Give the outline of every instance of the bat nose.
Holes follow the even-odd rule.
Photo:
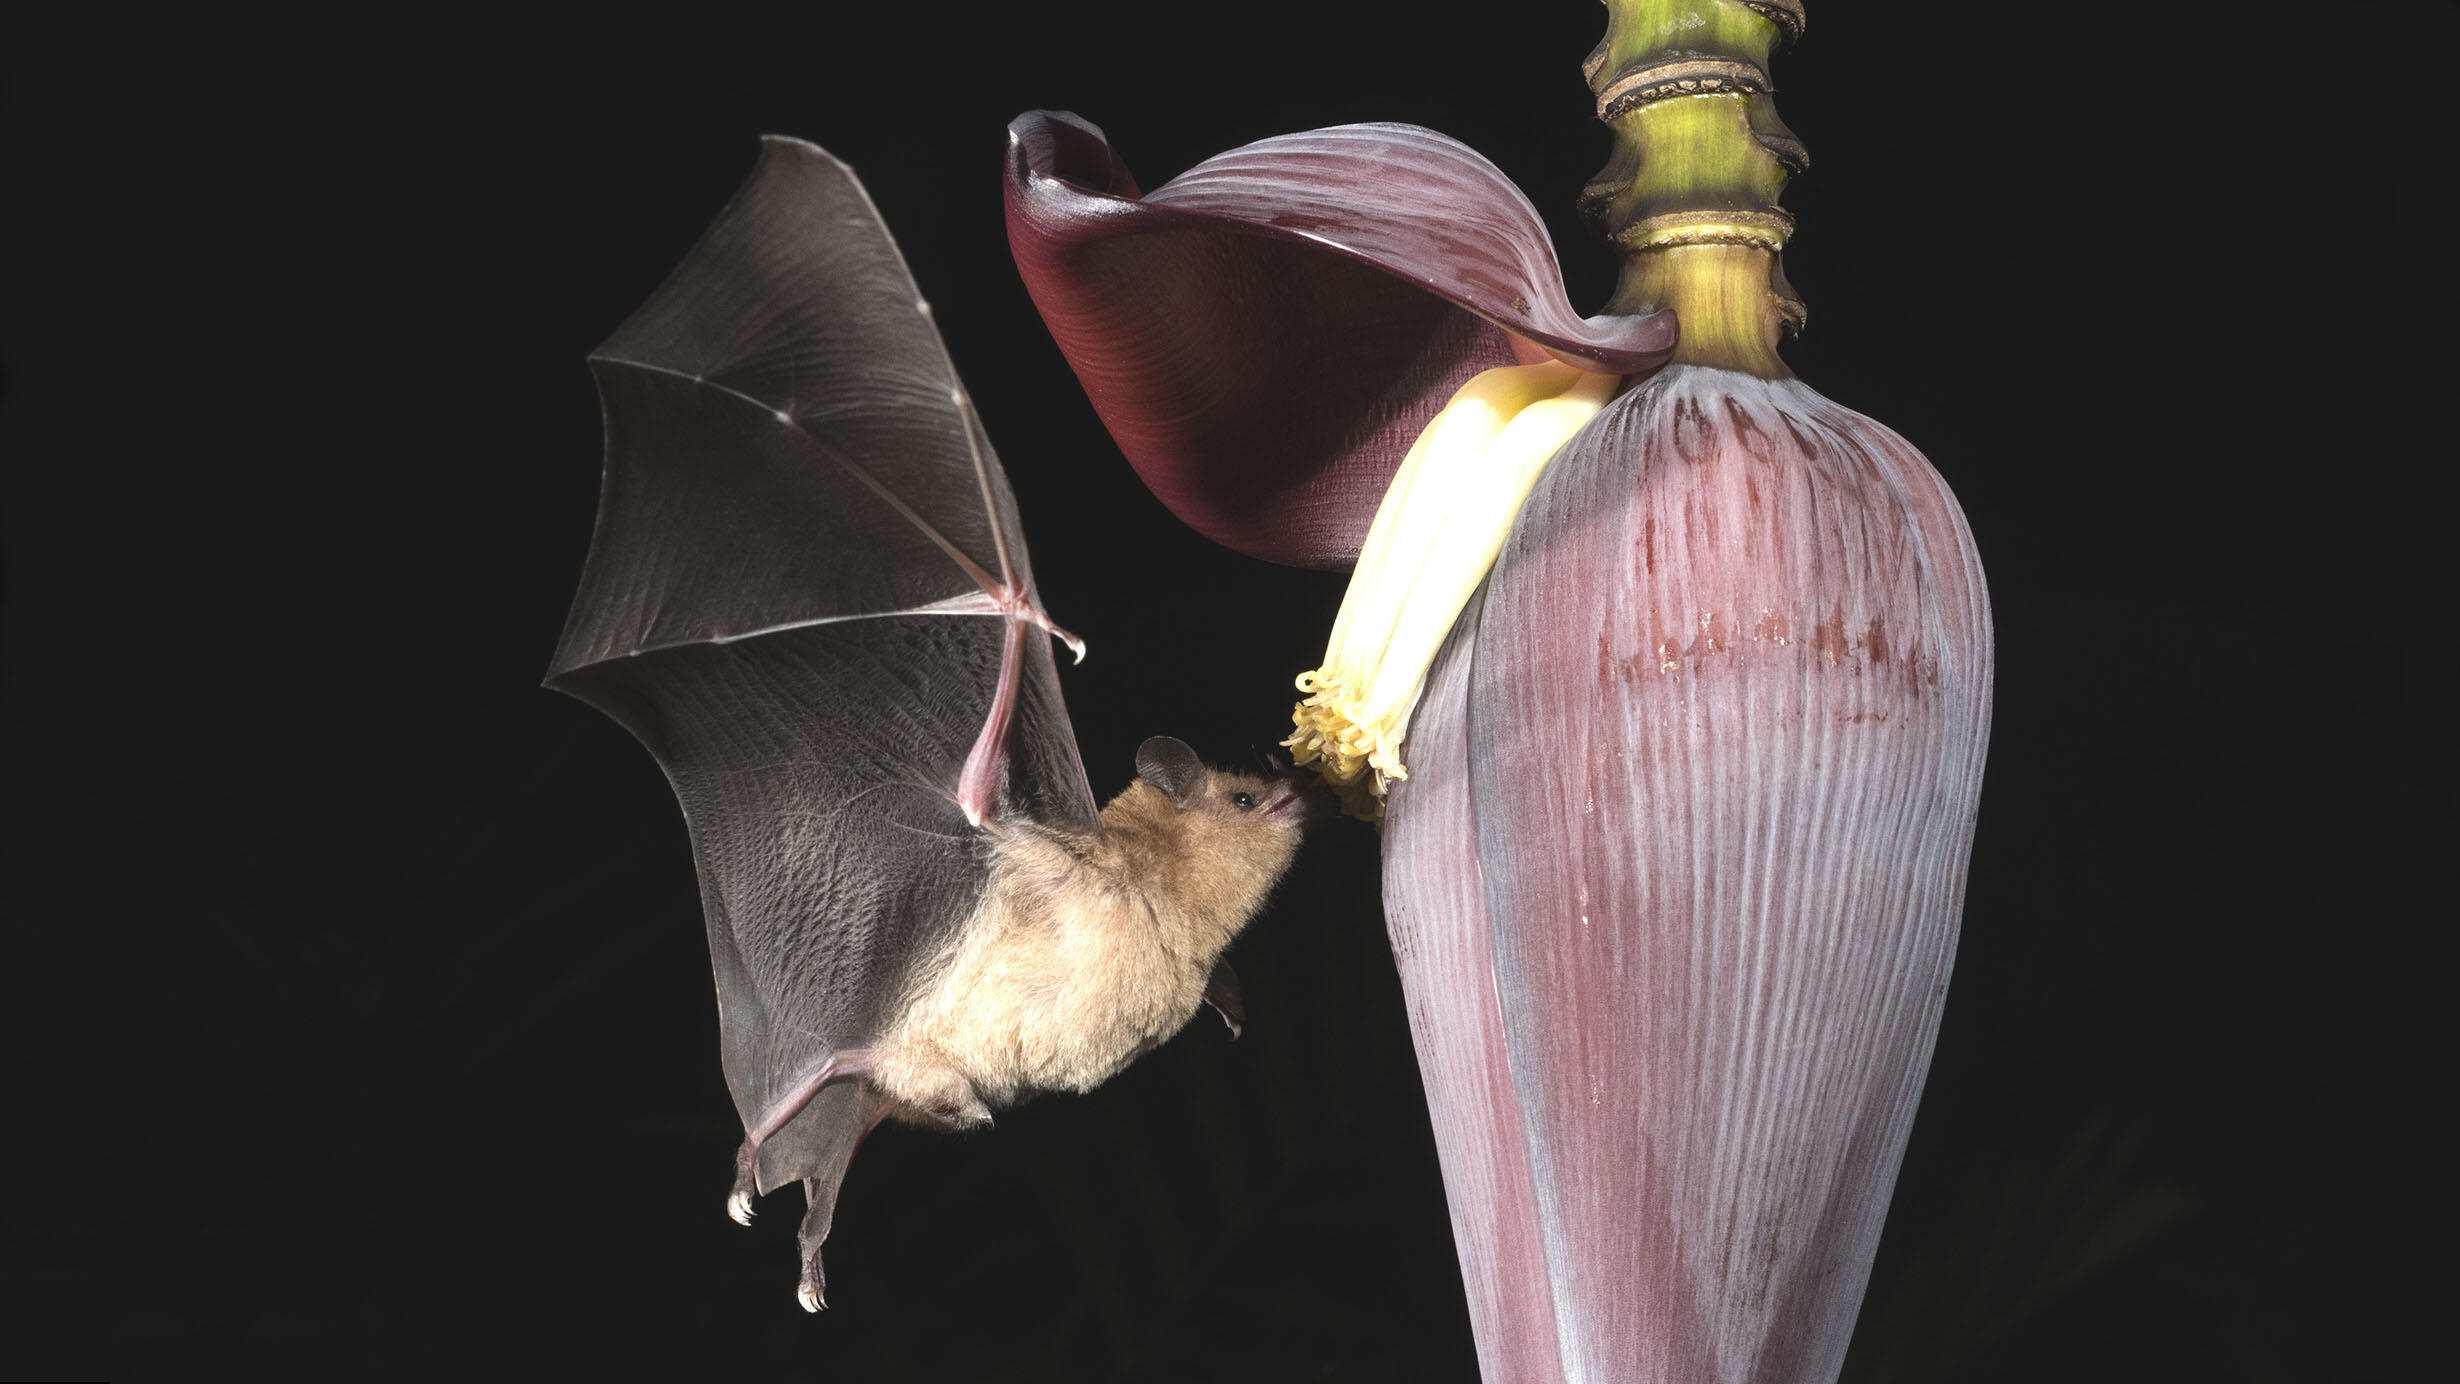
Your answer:
[[[1327,820],[1333,813],[1337,800],[1319,776],[1309,773],[1277,779],[1266,792],[1263,808],[1266,814],[1278,818],[1290,818],[1305,826],[1312,826]]]

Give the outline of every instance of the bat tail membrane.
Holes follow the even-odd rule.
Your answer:
[[[752,1197],[795,1176],[812,1181],[808,1157],[796,1156],[773,1160],[769,1177],[762,1177],[762,1149],[791,1125],[833,1084],[857,1081],[873,1069],[873,1049],[859,1048],[829,1053],[810,1075],[789,1087],[763,1110],[738,1151],[735,1182],[727,1202],[730,1215],[740,1224],[750,1225]],[[845,1125],[851,1109],[825,1112],[834,1118],[815,1119],[799,1144],[811,1144],[813,1134],[824,1148],[831,1146],[836,1129]],[[791,1163],[798,1171],[781,1172],[778,1165]],[[850,1159],[851,1146],[844,1153]]]
[[[817,1312],[825,1306],[825,1276],[820,1252],[832,1226],[835,1202],[844,1177],[863,1141],[888,1113],[892,1102],[858,1077],[868,1069],[869,1049],[836,1054],[799,1091],[770,1110],[739,1150],[735,1183],[728,1198],[728,1212],[738,1222],[749,1225],[753,1196],[791,1180],[801,1181],[807,1206],[798,1235],[801,1269],[796,1296],[806,1310]]]

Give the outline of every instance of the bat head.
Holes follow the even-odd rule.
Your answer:
[[[1251,814],[1279,829],[1309,826],[1328,818],[1335,802],[1316,775],[1298,773],[1276,757],[1267,757],[1264,774],[1254,775],[1207,767],[1186,743],[1171,737],[1151,737],[1139,747],[1137,762],[1139,778],[1159,791],[1179,812],[1204,811]]]
[[[1250,918],[1294,859],[1304,828],[1323,815],[1302,782],[1293,778],[1271,779],[1208,767],[1184,741],[1156,736],[1138,748],[1139,780],[1105,812],[1105,824],[1123,826],[1151,852],[1151,877],[1165,880],[1176,905],[1194,913],[1219,914],[1227,929],[1223,942]]]

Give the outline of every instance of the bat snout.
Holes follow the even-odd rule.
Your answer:
[[[1267,816],[1305,827],[1319,824],[1333,816],[1336,800],[1321,778],[1312,773],[1276,779],[1267,790],[1260,805],[1261,811]]]

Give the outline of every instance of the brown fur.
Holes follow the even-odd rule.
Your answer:
[[[941,1124],[975,1124],[1034,1090],[1088,1091],[1179,1031],[1197,1012],[1214,966],[1284,873],[1297,850],[1303,822],[1292,785],[1212,770],[1181,805],[1140,779],[1102,809],[1102,836],[1029,824],[1004,826],[995,838],[991,885],[957,948],[930,972],[897,1025],[877,1045],[871,1082],[899,1103],[899,1115]],[[1243,810],[1233,800],[1243,792],[1254,805]]]

